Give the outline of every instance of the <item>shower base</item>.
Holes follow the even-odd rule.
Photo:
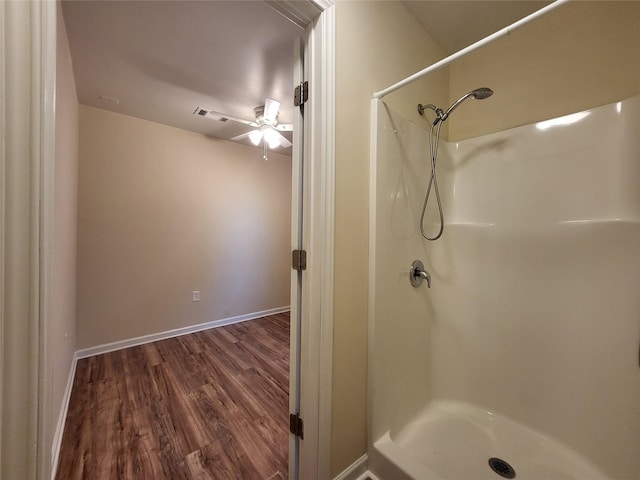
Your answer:
[[[396,433],[387,432],[374,443],[375,454],[380,454],[386,461],[384,478],[409,478],[417,480],[498,480],[502,478],[513,478],[525,480],[610,480],[607,476],[581,456],[562,443],[503,417],[466,403],[449,401],[437,401],[430,404],[424,409],[406,426]],[[389,473],[391,466],[398,468],[398,473]]]

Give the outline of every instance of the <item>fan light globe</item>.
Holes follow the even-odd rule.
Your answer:
[[[263,135],[261,131],[257,130],[253,131],[249,133],[249,138],[252,143],[256,146],[259,145]]]
[[[277,132],[276,132],[271,128],[267,128],[264,132],[264,138],[267,143],[268,143],[270,148],[275,148],[279,146],[280,146],[280,141]]]

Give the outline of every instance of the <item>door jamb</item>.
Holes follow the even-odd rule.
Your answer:
[[[308,419],[312,420],[315,433],[315,445],[308,450],[301,448],[301,478],[329,479],[330,468],[332,384],[334,263],[334,173],[335,77],[334,73],[335,57],[335,7],[329,6],[316,20],[311,31],[307,51],[310,58],[309,78],[310,92],[310,108],[305,120],[308,127],[305,143],[307,154],[306,171],[306,183],[309,193],[306,209],[305,223],[308,227],[308,273],[306,290],[303,294],[308,308],[303,314],[303,338],[301,347],[304,354],[301,370],[302,383],[301,404]]]
[[[332,381],[334,257],[335,127],[335,8],[331,0],[310,0],[306,2],[284,1],[268,1],[275,8],[293,21],[302,18],[307,31],[307,44],[305,48],[305,62],[308,66],[309,100],[305,107],[304,146],[305,164],[303,181],[305,189],[303,206],[305,227],[303,247],[307,252],[307,268],[303,276],[303,289],[302,310],[300,410],[304,421],[304,438],[300,445],[299,471],[301,479],[330,479]]]
[[[48,479],[51,475],[51,384],[49,326],[53,223],[55,140],[56,35],[57,19],[56,2],[0,2],[0,23],[3,33],[0,39],[0,126],[2,135],[0,141],[0,299],[0,350],[4,351],[0,364],[0,477]]]

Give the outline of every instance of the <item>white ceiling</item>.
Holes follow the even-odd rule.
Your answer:
[[[63,2],[63,12],[69,39],[79,102],[85,104],[220,138],[230,138],[251,128],[231,121],[224,123],[192,114],[197,106],[254,121],[254,107],[264,104],[265,96],[282,102],[279,123],[293,122],[293,40],[303,32],[300,28],[262,1],[67,1]]]
[[[193,115],[196,106],[253,121],[253,108],[262,105],[266,96],[281,101],[279,123],[293,122],[292,83],[294,39],[302,34],[302,30],[262,0],[226,1],[94,1],[66,0],[62,5],[72,55],[78,98],[81,103],[220,138],[227,139],[247,131],[249,127],[231,122],[224,123]],[[505,26],[548,3],[537,1],[442,1],[403,1],[407,7],[449,54]],[[282,153],[289,153],[291,149],[281,149]]]

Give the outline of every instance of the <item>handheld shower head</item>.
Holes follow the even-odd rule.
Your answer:
[[[462,102],[471,97],[475,99],[480,100],[485,99],[491,96],[494,92],[489,88],[485,87],[481,87],[465,94],[457,100],[444,112],[440,109],[436,108],[432,108],[436,111],[436,118],[433,124],[435,125],[440,122],[446,120],[449,116]],[[419,109],[421,115],[424,109],[423,107],[422,112],[420,108]]]
[[[481,87],[470,92],[473,96],[476,99],[480,100],[485,99],[491,96],[495,92],[489,88],[485,87]]]
[[[434,110],[436,117],[429,131],[429,145],[431,165],[431,175],[427,186],[421,214],[419,227],[422,235],[426,240],[433,241],[439,239],[443,233],[444,229],[444,214],[438,188],[436,168],[437,157],[441,126],[441,122],[445,121],[451,113],[461,103],[468,98],[472,97],[479,100],[487,98],[493,94],[493,90],[483,87],[474,90],[465,94],[452,104],[446,112],[432,104],[423,105],[419,103],[418,108],[419,115],[423,116],[426,108]],[[432,186],[435,192],[436,199],[440,220],[440,225],[439,232],[434,236],[428,236],[424,228],[425,215],[429,201]],[[435,132],[435,142],[434,139],[434,130]]]

